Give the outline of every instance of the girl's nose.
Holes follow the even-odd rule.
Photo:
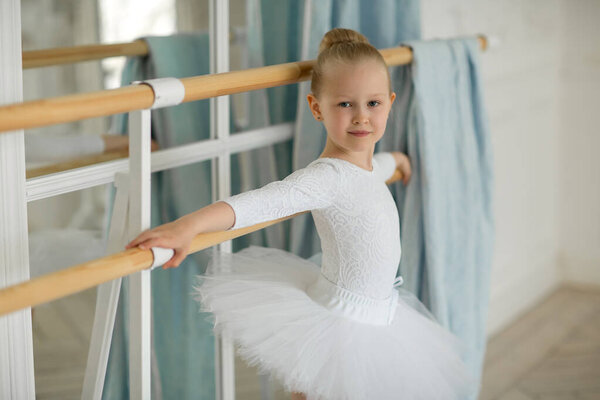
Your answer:
[[[357,111],[353,118],[353,124],[357,125],[366,124],[368,121],[368,115],[365,111],[361,109],[362,110],[357,110]]]

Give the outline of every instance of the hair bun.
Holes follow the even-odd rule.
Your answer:
[[[366,37],[358,32],[350,29],[338,28],[334,28],[325,34],[320,44],[319,49],[319,53],[320,53],[334,46],[335,45],[339,45],[345,43],[362,43],[369,44],[369,43]]]
[[[314,96],[320,96],[322,86],[324,77],[325,66],[331,63],[345,63],[354,64],[368,60],[373,60],[381,65],[386,72],[391,94],[391,82],[387,65],[381,54],[375,47],[371,45],[366,37],[358,32],[350,29],[339,28],[335,28],[326,33],[320,43],[318,56],[311,73],[311,91]]]

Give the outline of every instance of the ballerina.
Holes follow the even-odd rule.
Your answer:
[[[359,32],[335,28],[324,36],[312,78],[311,93],[307,98],[313,116],[324,124],[327,132],[326,146],[319,158],[284,179],[212,204],[170,223],[142,233],[126,246],[174,248],[174,256],[163,267],[177,267],[188,253],[192,238],[199,233],[241,228],[307,210],[311,211],[321,242],[323,256],[321,266],[283,250],[251,246],[235,254],[219,253],[211,260],[206,274],[199,277],[197,295],[202,311],[211,311],[216,333],[226,332],[238,347],[239,355],[252,365],[280,380],[294,399],[415,399],[434,400],[464,399],[472,391],[474,382],[460,356],[462,345],[457,337],[443,328],[413,294],[401,288],[402,278],[396,276],[401,254],[398,211],[385,181],[399,168],[405,185],[409,183],[411,171],[409,158],[401,152],[374,153],[375,144],[383,136],[391,106],[395,99],[387,67],[381,54]]]

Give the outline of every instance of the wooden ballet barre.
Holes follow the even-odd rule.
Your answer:
[[[106,116],[150,108],[155,100],[153,92],[149,85],[130,85],[121,88],[81,94],[77,94],[12,104],[0,107],[0,133],[70,122],[89,118]],[[314,60],[309,60],[217,74],[210,74],[180,79],[185,88],[184,103],[209,98],[295,83],[310,79]],[[408,64],[413,60],[412,50],[407,46],[380,50],[387,64],[391,66]],[[482,49],[487,48],[487,40],[482,36],[478,36]]]
[[[27,51],[23,52],[22,57],[23,69],[27,69],[34,68],[96,60],[113,57],[126,56],[140,56],[147,55],[149,51],[146,41],[142,40],[138,40],[127,43],[75,46],[69,47]]]
[[[22,68],[27,69],[75,63],[88,61],[101,60],[106,58],[128,56],[146,56],[149,52],[149,48],[147,42],[141,38],[133,42],[109,44],[84,45],[68,47],[25,51],[22,54]],[[242,30],[237,29],[230,32],[230,43],[240,36]]]
[[[31,168],[26,170],[26,179],[28,179],[78,168],[104,162],[120,159],[126,159],[129,155],[128,150],[119,151],[109,152],[77,158],[41,167]]]
[[[0,289],[0,316],[28,307],[31,307],[73,294],[109,281],[149,268],[153,263],[152,250],[142,250],[138,248],[133,248],[98,259],[80,264],[27,281]],[[239,229],[199,234],[193,240],[190,247],[190,254],[197,252],[218,244],[253,232],[308,212],[304,211],[293,215]],[[386,183],[390,184],[402,179],[402,173],[397,169],[393,175]]]

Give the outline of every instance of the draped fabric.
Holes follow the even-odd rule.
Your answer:
[[[491,139],[483,100],[479,56],[479,42],[474,38],[405,42],[413,48],[414,59],[410,67],[396,70],[393,85],[400,95],[397,100],[401,106],[394,108],[387,128],[395,134],[383,136],[382,147],[406,152],[411,159],[413,176],[409,185],[393,184],[391,189],[399,207],[403,250],[400,266],[405,288],[416,294],[442,324],[461,339],[466,346],[463,356],[473,375],[480,380],[486,341],[485,331],[488,307],[492,251],[494,235],[493,228],[492,194],[493,180]],[[474,391],[468,399],[476,400],[478,393]]]

